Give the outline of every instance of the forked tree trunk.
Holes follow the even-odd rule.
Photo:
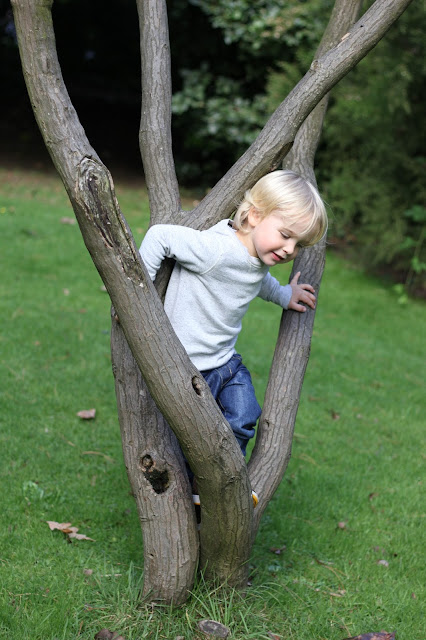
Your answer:
[[[52,0],[12,0],[23,70],[34,112],[49,152],[68,192],[86,245],[108,291],[117,314],[113,321],[113,363],[125,462],[136,500],[144,538],[145,595],[158,600],[177,603],[184,601],[193,581],[200,547],[200,562],[209,575],[238,586],[245,583],[247,562],[258,523],[266,505],[281,478],[290,454],[292,433],[302,381],[307,362],[314,314],[311,310],[302,315],[289,312],[284,315],[256,446],[248,470],[230,429],[214,401],[203,378],[189,360],[174,333],[140,257],[115,196],[111,176],[87,140],[64,85],[57,56],[51,14]],[[173,222],[202,229],[230,215],[245,190],[264,174],[280,165],[304,120],[330,89],[376,44],[412,0],[377,0],[346,37],[329,42],[306,74],[266,124],[256,141],[191,213],[181,212],[171,146],[170,121],[170,62],[165,0],[137,0],[141,26],[142,90],[141,149],[154,222]],[[318,288],[322,272],[324,247],[305,250],[295,266]],[[203,518],[199,544],[189,487],[180,451],[181,447],[197,478],[203,509]],[[298,134],[293,159],[303,173],[311,172],[313,153],[304,156],[304,150],[313,149]],[[336,14],[352,18],[355,0],[337,0]],[[250,492],[250,480],[262,497],[254,516]],[[308,130],[318,117],[314,115]]]

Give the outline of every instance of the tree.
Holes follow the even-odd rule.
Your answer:
[[[245,584],[248,557],[264,509],[283,476],[290,455],[292,435],[304,373],[308,360],[314,313],[283,315],[255,449],[247,467],[231,432],[201,375],[188,359],[164,312],[161,300],[149,278],[115,196],[112,177],[88,141],[64,85],[57,56],[51,13],[53,0],[12,0],[24,75],[38,125],[73,206],[87,248],[103,280],[113,304],[112,341],[113,364],[125,463],[142,522],[145,570],[144,594],[152,599],[180,603],[188,596],[198,561],[208,576],[239,586]],[[204,229],[232,213],[235,201],[260,177],[280,164],[293,146],[288,164],[314,180],[313,159],[320,132],[327,92],[377,43],[411,0],[377,0],[361,19],[351,26],[359,7],[359,0],[337,0],[319,52],[305,76],[272,115],[256,140],[192,212],[182,212],[171,146],[171,110],[170,63],[166,3],[162,0],[137,0],[141,38],[142,68],[142,108],[140,144],[150,202],[152,224],[166,221]],[[324,261],[324,245],[301,252],[295,265],[318,290]],[[202,526],[198,536],[190,489],[180,447],[196,476],[202,505]],[[155,283],[159,292],[164,294],[167,278],[167,267]],[[251,485],[260,493],[261,501],[255,512],[251,502]]]

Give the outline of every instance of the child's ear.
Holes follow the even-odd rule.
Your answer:
[[[250,226],[252,227],[256,227],[262,219],[259,211],[253,206],[252,206],[249,211],[248,213],[247,220]]]

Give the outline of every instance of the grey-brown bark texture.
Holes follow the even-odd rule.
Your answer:
[[[48,149],[67,190],[86,245],[110,295],[114,307],[112,337],[113,364],[125,463],[137,504],[144,538],[145,595],[157,600],[178,603],[184,601],[193,581],[199,557],[208,574],[235,586],[244,584],[251,545],[265,506],[282,477],[290,454],[292,434],[304,372],[307,364],[314,315],[311,310],[302,315],[291,312],[284,314],[256,445],[248,470],[231,432],[198,371],[194,368],[173,332],[159,298],[140,259],[130,231],[117,203],[111,176],[87,140],[64,85],[57,56],[51,14],[52,0],[12,0],[24,75],[34,112]],[[312,164],[325,106],[319,107],[296,137],[304,120],[325,95],[378,41],[404,10],[411,0],[377,0],[368,12],[346,33],[360,3],[354,0],[338,0],[321,49],[309,71],[272,116],[255,142],[192,213],[182,212],[172,156],[170,126],[170,67],[166,3],[162,0],[137,0],[141,29],[142,79],[142,110],[140,142],[154,223],[172,222],[202,229],[231,214],[236,201],[261,176],[279,165],[294,143],[291,165],[312,178]],[[295,265],[318,290],[323,267],[324,246],[304,251]],[[178,441],[197,478],[202,504],[202,528],[198,537],[189,486]],[[254,516],[250,494],[251,483],[262,496]]]

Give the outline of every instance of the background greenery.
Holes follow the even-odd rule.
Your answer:
[[[423,1],[415,0],[382,41],[334,90],[316,166],[318,182],[333,211],[331,237],[334,244],[371,270],[389,275],[409,292],[425,296],[425,162],[424,141],[425,119],[425,42],[426,14]],[[225,172],[253,140],[271,112],[307,70],[329,16],[333,0],[168,0],[173,69],[173,136],[178,175],[182,183],[203,191]],[[59,56],[67,87],[92,144],[108,166],[134,174],[141,171],[138,144],[140,101],[140,74],[138,20],[134,0],[124,0],[119,4],[97,0],[54,0],[54,18]],[[21,74],[9,0],[0,0],[0,82],[5,89],[0,104],[1,156],[22,162],[49,162],[32,115]]]
[[[224,594],[199,582],[187,604],[176,611],[139,604],[142,558],[140,526],[122,458],[109,351],[109,301],[85,248],[66,196],[57,176],[0,168],[0,253],[2,257],[0,351],[0,484],[2,491],[0,518],[0,638],[6,640],[90,640],[104,626],[122,633],[127,639],[198,640],[197,622],[210,617],[230,626],[232,640],[268,640],[270,631],[282,640],[336,640],[383,629],[396,631],[398,640],[424,639],[424,596],[423,455],[421,450],[425,410],[425,306],[417,300],[401,306],[393,289],[333,254],[329,256],[320,294],[311,355],[298,415],[292,459],[285,477],[264,516],[251,560],[251,585],[245,594]],[[258,300],[251,307],[239,343],[262,400],[281,310]],[[147,195],[139,182],[130,186],[118,180],[118,198],[139,243],[148,223]],[[46,521],[70,522],[95,541],[71,541],[58,531],[50,531]],[[83,422],[75,413],[95,407],[97,419]],[[289,274],[284,267],[273,272],[285,282]]]

